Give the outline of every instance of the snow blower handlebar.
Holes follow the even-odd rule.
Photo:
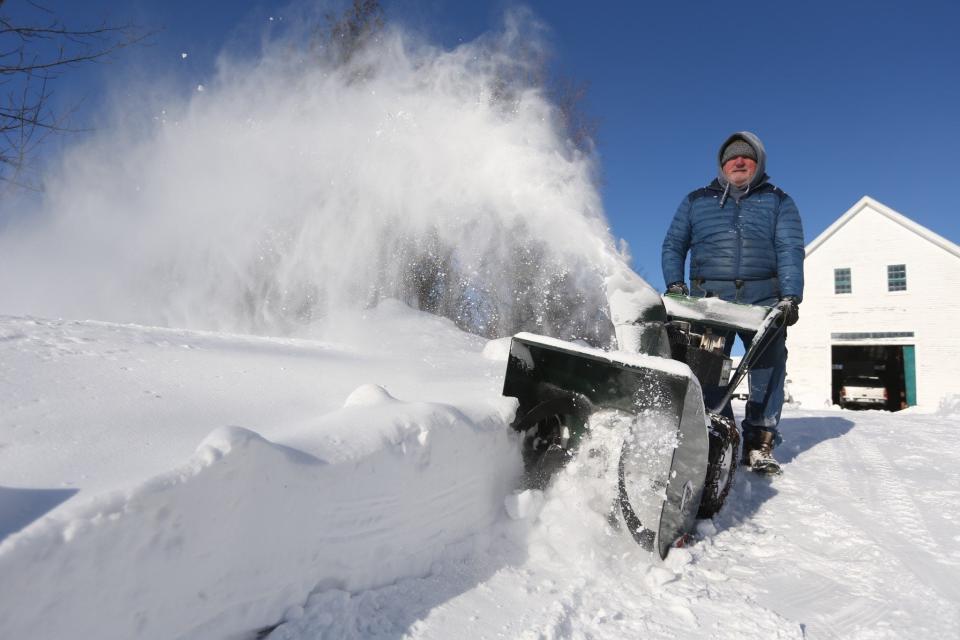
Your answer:
[[[721,413],[723,409],[730,400],[739,384],[773,341],[784,329],[785,325],[783,311],[774,306],[770,311],[757,331],[754,338],[731,377],[722,397],[715,406],[707,408],[710,413]]]

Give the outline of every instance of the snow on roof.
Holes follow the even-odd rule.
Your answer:
[[[823,244],[850,220],[864,209],[868,207],[881,214],[939,247],[960,258],[960,247],[954,243],[928,229],[887,206],[870,197],[865,195],[852,207],[805,247],[807,257]]]

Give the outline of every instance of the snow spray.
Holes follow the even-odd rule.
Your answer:
[[[290,35],[267,42],[252,61],[221,56],[215,77],[183,101],[165,97],[151,120],[118,117],[108,128],[72,146],[45,179],[44,203],[29,225],[0,231],[0,313],[47,315],[270,334],[303,333],[333,311],[368,308],[389,297],[450,318],[467,330],[492,337],[527,330],[602,344],[613,332],[603,283],[612,273],[625,270],[626,258],[608,232],[596,183],[595,157],[569,142],[558,110],[533,78],[540,38],[531,18],[509,13],[501,30],[450,50],[428,44],[400,29],[390,27],[348,61],[335,65],[308,56],[309,48]],[[117,105],[119,114],[142,108]]]

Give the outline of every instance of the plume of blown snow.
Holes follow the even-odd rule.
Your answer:
[[[302,40],[290,35],[267,42],[255,60],[221,59],[215,79],[179,102],[166,95],[154,118],[117,118],[110,127],[70,149],[46,180],[46,195],[30,226],[0,230],[0,252],[11,267],[0,270],[0,312],[63,316],[273,334],[300,331],[335,310],[367,307],[389,297],[450,318],[463,328],[495,338],[521,329],[603,343],[611,333],[603,280],[626,267],[609,234],[595,182],[595,159],[570,143],[557,109],[537,84],[539,28],[529,17],[512,13],[501,30],[448,51],[428,44],[399,29],[387,29],[344,65],[311,58]]]

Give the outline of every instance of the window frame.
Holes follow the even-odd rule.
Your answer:
[[[886,266],[887,276],[887,293],[900,293],[908,291],[908,281],[906,263],[900,263],[898,264],[889,264]],[[902,269],[902,277],[893,275],[891,270],[898,269]],[[896,286],[899,288],[892,288]]]
[[[847,295],[852,294],[852,268],[848,267],[842,268],[834,268],[833,272],[834,280],[834,295]],[[846,290],[841,292],[841,284],[845,283],[838,278],[841,272],[846,272],[846,278],[845,280]]]

